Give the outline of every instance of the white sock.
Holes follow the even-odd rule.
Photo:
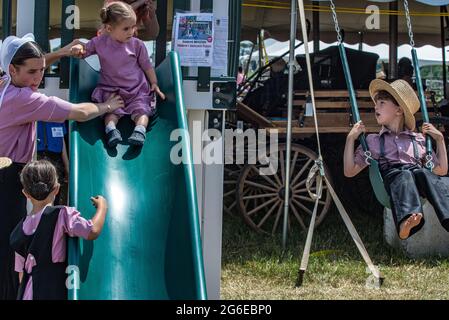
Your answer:
[[[139,132],[145,135],[146,131],[146,128],[142,125],[138,125],[134,128],[134,132],[135,131]]]
[[[107,135],[110,131],[111,131],[117,128],[116,127],[116,126],[114,122],[112,121],[111,121],[106,125],[105,130]]]

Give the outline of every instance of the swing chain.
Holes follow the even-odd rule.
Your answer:
[[[336,8],[334,3],[333,0],[330,0],[330,6],[332,11],[332,15],[334,22],[335,29],[337,34],[337,38],[338,44],[341,44],[343,42],[340,29],[338,20],[336,12]]]
[[[372,160],[375,160],[372,158],[372,154],[371,151],[368,150],[364,152],[365,159],[365,163],[368,165],[370,165]]]
[[[433,157],[431,154],[427,154],[425,158],[426,159],[426,163],[425,164],[426,168],[430,170],[431,172],[434,168]]]
[[[410,15],[408,1],[406,0],[404,0],[404,5],[406,17],[407,23],[408,32],[409,34],[410,44],[412,48],[415,46],[414,39],[412,28]]]

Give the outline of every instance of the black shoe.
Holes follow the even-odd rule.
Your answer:
[[[114,129],[110,131],[109,131],[106,136],[107,136],[107,142],[108,146],[112,148],[116,147],[119,142],[122,142],[122,137],[120,132],[118,129]]]
[[[128,142],[130,145],[139,146],[143,146],[146,137],[145,134],[138,131],[133,131],[133,132],[129,138],[128,137]]]

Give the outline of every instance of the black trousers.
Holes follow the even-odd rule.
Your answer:
[[[18,282],[18,274],[14,270],[15,258],[14,251],[10,248],[9,241],[10,235],[15,227],[26,214],[26,199],[22,192],[22,187],[19,175],[24,165],[14,163],[9,168],[0,169],[0,300],[13,300],[17,298]]]
[[[449,178],[436,175],[428,170],[417,165],[399,165],[390,165],[387,169],[383,169],[382,173],[386,190],[389,195],[392,208],[393,216],[398,233],[400,224],[413,213],[423,213],[420,197],[426,198],[433,207],[442,226],[449,232]],[[423,215],[420,224],[411,229],[410,236],[417,232],[423,227],[425,220]]]

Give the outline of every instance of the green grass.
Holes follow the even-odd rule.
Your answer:
[[[271,236],[261,235],[250,229],[239,216],[224,214],[221,288],[221,299],[402,299],[449,299],[449,260],[444,258],[430,258],[423,260],[414,260],[406,257],[403,253],[388,246],[383,239],[383,221],[381,215],[351,215],[352,220],[363,241],[374,263],[380,270],[385,279],[381,289],[368,289],[365,284],[369,275],[366,271],[366,266],[338,213],[333,208],[314,234],[309,266],[304,278],[303,286],[299,288],[294,287],[305,240],[306,233],[297,231],[289,234],[288,245],[285,255],[281,259],[281,235]]]

